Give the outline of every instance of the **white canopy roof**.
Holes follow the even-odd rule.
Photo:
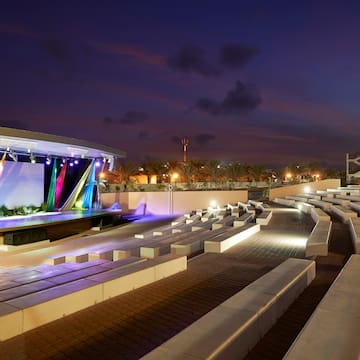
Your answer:
[[[126,157],[126,152],[109,147],[77,139],[24,130],[2,127],[0,127],[0,149],[4,151],[9,150],[20,153],[32,153],[36,155],[65,157],[84,158],[104,158],[112,160],[116,157]]]

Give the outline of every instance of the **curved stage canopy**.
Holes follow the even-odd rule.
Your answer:
[[[118,158],[122,158],[126,156],[126,152],[109,147],[92,143],[87,141],[71,138],[43,133],[4,127],[0,127],[0,149],[7,151],[11,150],[20,154],[27,154],[31,153],[37,156],[52,156],[93,159],[96,158],[104,158],[110,161],[117,157]]]

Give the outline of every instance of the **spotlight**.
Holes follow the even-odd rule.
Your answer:
[[[69,164],[70,167],[73,167],[74,165],[73,161],[72,163],[71,161]]]
[[[36,159],[34,155],[32,153],[30,156],[30,161],[33,165],[34,164],[36,163]]]
[[[51,159],[48,155],[46,158],[46,165],[50,165],[51,163]]]
[[[18,159],[17,155],[12,151],[9,152],[9,157],[15,162],[19,161],[18,160]]]
[[[98,161],[97,160],[95,164],[97,168],[98,167],[100,166],[100,162]]]
[[[77,165],[79,164],[79,162],[76,158],[76,160],[74,160],[74,164]]]

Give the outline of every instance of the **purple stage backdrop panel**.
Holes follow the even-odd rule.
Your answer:
[[[24,206],[31,205],[40,206],[43,201],[44,203],[44,164],[34,164],[30,163],[5,161],[3,172],[0,178],[0,206],[3,205],[10,209],[19,206]]]

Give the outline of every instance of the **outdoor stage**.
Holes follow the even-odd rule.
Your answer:
[[[79,210],[59,212],[54,212],[42,213],[31,215],[6,217],[0,218],[0,245],[22,245],[32,243],[39,241],[48,240],[53,241],[77,234],[93,228],[99,229],[116,225],[122,222],[121,210],[98,209],[96,210]]]

